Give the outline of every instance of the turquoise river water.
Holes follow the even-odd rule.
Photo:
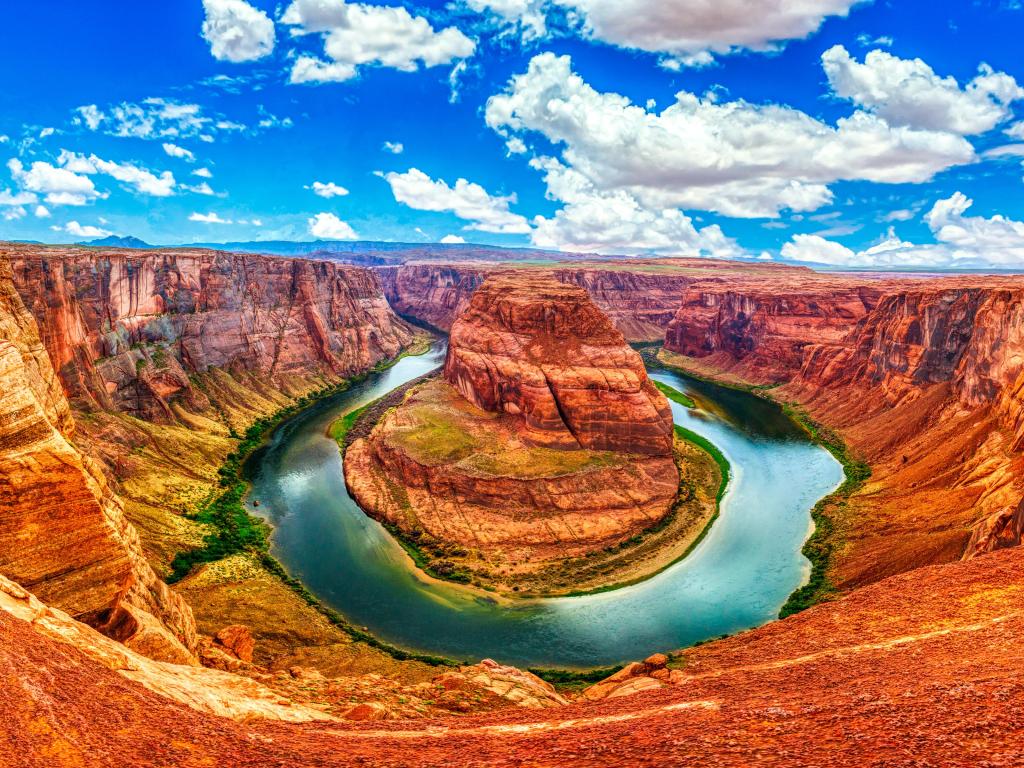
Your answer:
[[[757,626],[775,618],[789,594],[806,581],[811,566],[799,550],[812,529],[810,511],[816,501],[836,488],[843,478],[842,467],[827,451],[812,443],[773,402],[657,369],[650,376],[689,394],[699,405],[692,411],[672,402],[674,421],[711,440],[731,462],[732,476],[718,519],[698,547],[684,560],[638,584],[594,595],[498,603],[479,592],[425,578],[390,534],[361,511],[345,489],[340,451],[326,430],[337,417],[441,365],[445,347],[439,343],[426,355],[406,358],[350,390],[320,402],[278,427],[265,447],[251,457],[246,470],[254,485],[249,498],[261,501],[255,512],[273,523],[272,553],[321,600],[385,641],[410,650],[475,661],[487,657],[523,667],[585,668],[619,663]]]

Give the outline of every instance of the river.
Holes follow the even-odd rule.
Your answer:
[[[261,501],[253,511],[273,523],[272,553],[322,601],[387,642],[411,650],[471,661],[487,658],[526,667],[586,668],[620,663],[757,626],[774,619],[789,594],[805,582],[811,567],[799,550],[812,529],[810,511],[816,501],[836,488],[843,478],[842,466],[825,450],[809,441],[775,404],[754,396],[655,369],[650,376],[691,395],[699,406],[693,410],[671,403],[675,421],[712,441],[731,462],[732,476],[718,519],[696,549],[685,559],[642,583],[594,595],[499,603],[475,591],[429,579],[417,570],[399,544],[377,523],[365,515],[346,492],[340,450],[325,432],[337,417],[441,365],[445,346],[437,344],[426,355],[405,357],[394,366],[343,393],[324,400],[282,424],[246,465],[253,487],[248,499]]]

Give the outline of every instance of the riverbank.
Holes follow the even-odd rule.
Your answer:
[[[404,548],[416,567],[432,578],[484,590],[501,599],[514,600],[577,596],[609,591],[644,581],[680,561],[699,541],[717,515],[718,505],[728,480],[728,462],[708,442],[685,430],[676,432],[674,459],[680,478],[669,511],[652,524],[625,539],[590,553],[533,563],[511,562],[505,557],[484,552],[467,542],[439,541],[418,528],[407,531],[385,520],[385,528]],[[418,380],[399,388],[376,402],[346,414],[334,422],[328,431],[343,451],[369,434],[380,418],[407,399],[407,394],[429,385]],[[462,434],[449,408],[439,415],[432,404],[430,424],[435,432],[444,415],[446,446]],[[661,384],[677,402],[692,402],[683,393]],[[565,458],[558,453],[560,471],[589,473],[587,467],[578,470],[562,467]],[[499,463],[506,468],[523,463],[507,455]],[[604,468],[611,459],[596,454],[592,459]],[[437,437],[427,440],[433,451],[442,439]],[[473,442],[468,433],[462,443]],[[545,452],[544,461],[553,460]]]
[[[769,393],[780,385],[756,385],[727,374],[718,377],[711,371],[697,368],[691,359],[661,348],[656,354],[645,355],[645,359],[694,379],[749,393],[774,403],[817,444],[826,449],[843,466],[844,480],[837,489],[817,502],[810,512],[814,526],[801,551],[811,564],[811,572],[807,582],[791,594],[781,609],[779,618],[784,618],[835,597],[838,593],[829,577],[829,570],[833,566],[835,553],[842,546],[843,535],[838,523],[851,496],[863,487],[872,474],[870,466],[852,453],[839,433],[815,421],[798,403],[781,400]]]
[[[329,627],[344,634],[347,643],[357,643],[384,654],[398,662],[416,662],[429,667],[456,666],[461,662],[435,655],[411,652],[380,640],[319,600],[270,553],[271,525],[251,512],[244,500],[252,487],[244,472],[246,461],[279,429],[289,420],[317,404],[344,393],[373,376],[388,370],[404,358],[423,354],[431,349],[434,338],[421,333],[412,345],[396,357],[378,364],[366,372],[297,398],[274,413],[253,422],[241,437],[238,445],[224,460],[218,470],[218,489],[189,519],[204,526],[209,532],[204,536],[202,546],[179,552],[174,558],[167,581],[175,585],[192,600],[192,594],[214,585],[233,584],[235,594],[244,588],[256,605],[271,602],[265,595],[277,592],[272,583],[281,585]],[[266,612],[275,624],[291,622],[287,601],[276,598]],[[342,668],[359,667],[366,661],[364,653],[341,660]],[[261,640],[260,618],[245,614],[245,622]],[[337,650],[339,640],[328,633],[324,639]],[[422,677],[422,670],[413,669],[413,680]],[[310,626],[313,636],[326,634]],[[258,508],[259,500],[250,503]]]

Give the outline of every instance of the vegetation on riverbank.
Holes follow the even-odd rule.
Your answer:
[[[204,538],[203,546],[178,553],[173,561],[168,583],[175,583],[186,576],[198,565],[215,562],[236,554],[247,555],[278,579],[307,604],[352,638],[384,652],[398,660],[415,660],[434,666],[458,666],[461,662],[433,655],[410,652],[381,641],[370,633],[353,625],[338,612],[325,605],[298,580],[291,576],[280,562],[269,553],[271,527],[263,520],[250,514],[242,502],[250,486],[242,472],[246,459],[285,421],[317,402],[345,391],[392,366],[408,354],[417,354],[414,348],[395,358],[378,364],[368,371],[298,398],[272,415],[259,419],[249,426],[235,450],[226,457],[218,471],[219,492],[196,513],[188,517],[205,525],[211,530]],[[426,344],[418,344],[419,355],[429,349],[429,339]]]
[[[691,409],[696,408],[696,402],[690,397],[684,393],[679,391],[659,381],[654,381],[655,387],[670,400],[679,404],[686,408]]]
[[[867,463],[853,455],[842,439],[835,431],[817,423],[798,405],[786,402],[782,408],[814,441],[830,452],[843,467],[845,478],[842,484],[831,494],[818,501],[810,512],[816,528],[803,546],[802,553],[811,562],[812,570],[807,584],[792,593],[780,611],[780,619],[795,614],[829,598],[837,592],[827,575],[837,543],[837,533],[835,519],[848,502],[849,497],[862,487],[871,476],[871,468]]]
[[[768,392],[781,384],[763,385],[746,384],[732,380],[718,380],[708,375],[696,374],[678,364],[664,350],[655,354],[645,353],[645,359],[668,370],[673,370],[687,377],[727,388],[746,392],[777,404],[790,419],[805,432],[810,439],[830,452],[843,467],[845,479],[835,491],[817,502],[810,512],[815,528],[801,550],[811,564],[811,573],[808,583],[794,591],[780,610],[781,619],[831,598],[837,592],[828,575],[840,534],[836,522],[845,509],[850,497],[864,485],[871,475],[871,467],[851,451],[838,432],[815,421],[799,404],[778,399]]]

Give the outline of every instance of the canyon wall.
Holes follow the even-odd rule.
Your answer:
[[[172,402],[177,400],[201,412],[209,407],[203,392],[194,386],[189,376],[216,368],[238,375],[252,374],[262,382],[286,389],[290,379],[301,377],[331,381],[363,371],[399,352],[411,339],[410,329],[391,312],[373,271],[323,262],[195,250],[121,251],[19,247],[9,246],[15,285],[38,322],[48,352],[72,401],[79,407],[115,410],[153,421],[173,421]]]
[[[136,532],[126,520],[120,503],[96,463],[70,442],[76,426],[70,408],[38,333],[36,323],[15,291],[9,262],[0,256],[0,573],[23,584],[50,603],[145,654],[181,662],[190,661],[197,634],[190,609],[156,577],[145,558]]]
[[[826,275],[807,285],[782,280],[729,287],[699,283],[691,287],[666,334],[666,349],[684,356],[687,366],[760,384],[783,384],[772,396],[804,404],[818,421],[839,429],[854,449],[871,463],[874,473],[866,487],[853,497],[841,523],[843,539],[834,576],[840,587],[854,586],[914,567],[974,555],[1020,541],[1019,503],[1024,490],[1022,394],[1024,363],[1024,286],[1018,278],[857,279]]]
[[[764,274],[814,275],[809,269],[790,267],[767,268],[760,265],[689,259],[638,260],[613,264],[594,263],[581,266],[533,266],[417,263],[378,269],[385,294],[394,309],[402,315],[446,331],[468,304],[473,292],[492,273],[532,271],[552,275],[562,282],[584,288],[598,308],[603,311],[630,342],[660,342],[682,302],[682,296],[688,287],[698,281],[728,282],[736,275],[752,278]]]

